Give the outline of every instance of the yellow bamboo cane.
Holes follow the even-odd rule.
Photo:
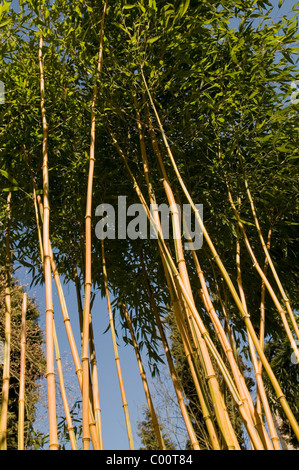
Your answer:
[[[6,207],[6,219],[5,246],[5,332],[4,355],[3,375],[2,394],[0,421],[0,450],[7,450],[7,428],[8,410],[9,394],[10,372],[10,361],[11,339],[11,266],[10,231],[11,207],[11,192],[9,192],[7,196]]]
[[[127,309],[125,305],[123,305],[123,309],[125,317],[130,333],[134,349],[142,382],[148,406],[152,420],[153,425],[156,436],[159,446],[160,450],[166,450],[165,446],[163,436],[162,436],[157,416],[155,410],[151,395],[145,370],[143,365],[141,356],[136,338],[130,316]]]
[[[20,367],[20,372],[19,395],[18,423],[18,450],[24,450],[24,429],[25,407],[25,378],[26,356],[26,323],[27,301],[27,294],[23,293],[22,309],[21,332],[21,344]]]
[[[89,169],[88,178],[85,223],[85,290],[83,320],[83,338],[82,357],[83,379],[82,416],[83,414],[83,450],[89,450],[89,385],[90,381],[89,370],[89,352],[90,306],[92,281],[91,276],[91,219],[93,183],[94,168],[95,162],[95,142],[96,120],[96,108],[98,92],[98,88],[97,81],[102,68],[104,29],[104,22],[108,0],[106,0],[104,5],[101,24],[100,41],[96,80],[94,87],[93,97],[91,109],[91,121],[90,144]]]
[[[102,238],[101,242],[102,248],[102,260],[103,270],[104,284],[108,310],[110,328],[112,339],[115,358],[116,366],[122,400],[125,417],[128,438],[130,450],[134,450],[134,445],[133,436],[130,419],[128,406],[122,374],[118,349],[116,336],[114,323],[109,291],[108,284],[107,270],[104,246],[104,241]]]
[[[65,327],[74,363],[76,374],[81,392],[82,394],[82,368],[74,337],[63,291],[58,270],[54,259],[54,255],[50,243],[51,266],[58,294],[60,304]],[[33,184],[33,199],[35,210],[37,228],[41,257],[41,261],[43,264],[43,245],[39,220],[39,212],[42,222],[43,220],[43,206],[41,198],[36,191],[36,183],[34,178],[32,178]],[[93,446],[95,450],[101,449],[101,441],[99,441],[95,427],[96,427],[93,415],[92,403],[90,401],[89,408],[89,419],[90,433]]]
[[[56,359],[57,368],[60,387],[60,391],[62,399],[66,420],[71,446],[72,450],[77,450],[77,443],[71,416],[68,403],[65,387],[62,367],[58,341],[54,318],[53,323],[54,343]]]
[[[212,241],[209,236],[198,211],[183,181],[168,143],[168,141],[148,87],[142,70],[142,75],[146,89],[158,123],[163,139],[169,157],[177,177],[185,195],[195,214],[196,219],[203,232],[203,235],[219,268],[243,319],[253,340],[254,345],[266,371],[272,384],[278,399],[287,417],[298,440],[299,440],[299,426],[276,378],[260,344],[250,319],[250,315],[245,310],[227,271],[224,266]]]

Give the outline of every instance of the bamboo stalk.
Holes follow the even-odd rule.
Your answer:
[[[291,425],[298,440],[299,440],[299,426],[276,378],[260,344],[250,319],[250,315],[245,310],[227,271],[224,266],[212,241],[209,236],[198,211],[184,183],[177,166],[168,143],[167,138],[149,90],[142,71],[142,75],[150,101],[155,113],[167,152],[177,177],[185,195],[195,214],[196,219],[203,232],[203,235],[213,255],[215,261],[227,285],[252,338],[256,349],[275,391],[277,397]]]
[[[40,87],[41,99],[40,105],[42,117],[43,139],[42,153],[43,155],[43,209],[44,213],[43,232],[44,266],[46,305],[46,347],[47,369],[46,377],[47,377],[48,396],[49,438],[49,446],[50,450],[58,450],[58,445],[56,411],[55,381],[54,362],[53,331],[53,317],[54,315],[52,293],[51,266],[51,260],[49,250],[49,231],[50,217],[49,194],[48,161],[48,127],[45,106],[45,88],[43,58],[43,37],[41,33],[40,37],[39,48]]]
[[[56,330],[54,319],[53,320],[53,325],[54,341],[56,360],[60,389],[66,420],[72,450],[77,450],[77,444],[73,426],[72,419],[69,409],[67,397],[64,382],[63,373],[60,354],[59,347]]]
[[[136,338],[130,316],[125,305],[123,305],[123,309],[125,317],[130,333],[136,357],[143,386],[148,406],[151,416],[154,429],[159,446],[161,450],[166,450],[164,440],[162,435],[152,399],[151,396],[147,379],[146,373],[144,369],[141,356]]]
[[[261,443],[255,434],[249,413],[247,399],[244,395],[242,386],[239,379],[241,375],[235,362],[233,352],[227,340],[225,333],[221,334],[222,330],[222,325],[218,318],[211,302],[210,297],[207,291],[205,282],[203,278],[203,274],[199,266],[198,260],[193,249],[192,253],[195,261],[197,270],[204,292],[204,298],[207,298],[207,302],[210,302],[207,307],[208,312],[212,319],[216,332],[219,336],[232,368],[237,385],[238,384],[241,395],[246,411],[242,408],[240,411],[246,426],[250,433],[254,435],[255,445],[259,448],[261,448]],[[184,280],[190,296],[193,297],[182,246],[181,238],[178,232],[179,223],[178,212],[176,208],[176,202],[171,189],[163,161],[156,141],[152,124],[150,117],[148,117],[149,122],[149,126],[153,147],[158,160],[163,177],[163,184],[172,212],[174,227],[177,260],[182,278]]]
[[[148,279],[144,264],[142,264],[143,271],[145,276],[147,289],[149,294],[151,306],[153,311],[163,347],[165,352],[170,374],[174,387],[177,399],[181,412],[184,421],[190,440],[192,446],[194,450],[200,450],[200,447],[185,403],[184,397],[179,380],[172,357],[168,342],[164,332],[163,326],[161,321],[155,299],[152,292],[151,286]]]
[[[182,279],[188,291],[191,298],[193,299],[192,291],[190,283],[183,251],[179,229],[180,224],[178,212],[175,199],[168,180],[164,166],[160,157],[159,161],[163,176],[163,184],[165,191],[171,210],[173,225],[175,248],[176,257]],[[138,107],[136,95],[134,95],[134,102],[137,115],[137,124],[139,133],[140,145],[145,177],[147,183],[150,202],[153,206],[156,204],[154,193],[150,180],[149,173],[149,168],[143,134]],[[206,366],[209,371],[207,375],[209,387],[214,390],[210,392],[215,396],[219,395],[219,389],[218,384],[208,352],[204,341],[200,337],[199,344],[201,356],[205,362]],[[220,410],[220,407],[218,411],[219,420],[222,424],[226,419],[225,410]],[[157,212],[156,215],[156,219],[157,225],[161,228]],[[216,407],[219,407],[220,400],[216,400]],[[191,370],[192,371],[192,365],[190,362]],[[228,442],[230,438],[228,434]],[[220,415],[223,417],[220,419]]]
[[[265,412],[273,445],[277,443],[277,440],[275,435],[276,433],[270,409],[265,391],[261,374],[259,373],[257,360],[253,342],[249,334],[248,336],[248,341],[251,359],[256,379],[256,382],[259,395],[261,397]],[[247,311],[247,305],[244,291],[242,281],[241,267],[240,254],[240,245],[238,237],[236,243],[236,254],[237,276],[237,282],[241,298],[245,311]],[[271,446],[270,451],[276,447]],[[280,450],[279,446],[275,450]],[[267,445],[269,449],[269,444],[267,441]],[[267,438],[266,433],[264,438]],[[272,437],[274,437],[274,443],[272,438]],[[261,415],[261,421],[263,421]]]
[[[233,200],[228,181],[226,178],[226,182],[228,193],[230,203],[233,210],[244,239],[246,247],[251,257],[253,264],[263,281],[277,309],[279,313],[285,330],[288,338],[293,349],[295,355],[299,364],[299,350],[287,320],[285,311],[282,307],[273,289],[258,262],[256,258],[248,238],[243,224],[240,218],[239,213],[237,209]]]
[[[98,91],[97,81],[102,68],[103,49],[104,29],[104,22],[108,0],[105,0],[101,23],[100,40],[96,79],[94,87],[93,97],[91,109],[91,121],[90,144],[89,169],[88,178],[85,223],[85,290],[83,320],[83,338],[82,357],[83,379],[83,394],[82,403],[83,425],[83,450],[89,450],[89,385],[90,381],[89,372],[89,352],[90,306],[92,281],[91,276],[91,221],[93,182],[95,159],[95,142],[96,120],[96,107]]]
[[[76,374],[81,392],[82,394],[82,368],[73,333],[62,286],[60,281],[60,277],[56,265],[53,252],[50,244],[51,267],[57,290],[66,332],[72,355],[75,367]],[[43,204],[40,196],[36,192],[36,183],[34,178],[32,176],[33,186],[33,199],[35,210],[37,228],[41,257],[41,262],[43,262],[43,245],[39,220],[39,212],[40,214],[41,221],[43,221]],[[99,450],[101,447],[95,427],[96,427],[93,414],[92,404],[90,401],[89,408],[89,418],[90,434],[94,450]]]
[[[104,244],[104,240],[101,240],[102,250],[102,258],[103,272],[105,292],[107,302],[109,319],[110,328],[112,339],[115,358],[116,366],[122,400],[125,417],[127,431],[129,443],[130,450],[134,450],[133,434],[132,432],[130,419],[128,406],[122,374],[119,355],[115,330],[110,298],[109,292],[107,272],[105,255]]]
[[[247,178],[241,155],[239,155],[240,162],[243,170],[244,178],[244,182],[251,209],[258,235],[264,251],[267,260],[275,280],[284,302],[296,335],[299,340],[299,329],[291,307],[290,302],[282,285],[274,265],[267,246],[263,237],[258,218],[254,202],[252,197]]]
[[[8,410],[9,394],[10,372],[10,361],[11,339],[11,266],[10,231],[11,207],[11,198],[12,194],[10,191],[7,196],[6,209],[6,220],[5,243],[5,332],[4,355],[3,376],[1,409],[0,418],[0,450],[7,450],[7,428]]]
[[[26,354],[26,323],[27,301],[27,294],[23,293],[22,311],[21,330],[21,346],[20,369],[20,373],[19,396],[18,421],[18,450],[24,450],[24,429],[25,407],[25,376]]]

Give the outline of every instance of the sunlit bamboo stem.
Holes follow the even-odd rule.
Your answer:
[[[132,431],[130,419],[128,406],[122,374],[118,349],[116,336],[114,323],[109,291],[108,283],[106,262],[104,246],[104,240],[101,240],[102,248],[102,258],[103,270],[105,293],[107,302],[109,319],[110,328],[112,339],[114,352],[117,371],[124,412],[129,443],[130,450],[134,450],[133,434]]]
[[[20,367],[20,372],[19,395],[18,422],[18,450],[24,450],[24,430],[25,408],[25,385],[26,351],[26,324],[27,302],[27,294],[23,293],[22,309],[21,326],[21,344]]]
[[[82,368],[73,333],[64,295],[60,280],[60,277],[56,265],[53,252],[50,243],[51,266],[58,294],[60,304],[66,332],[70,347],[75,367],[75,370],[81,392],[82,394]],[[40,224],[39,221],[39,212],[40,214],[41,221],[43,221],[43,206],[41,198],[36,191],[36,183],[33,177],[33,198],[35,210],[37,229],[41,255],[41,262],[43,259],[43,247]],[[92,403],[90,401],[89,408],[89,418],[90,434],[94,450],[99,450],[101,448],[98,438],[93,413]]]
[[[11,259],[10,236],[11,203],[11,192],[9,192],[7,196],[6,207],[6,220],[5,243],[5,332],[4,355],[3,375],[2,394],[0,421],[0,450],[7,450],[7,428],[8,410],[9,394],[10,372],[10,361],[11,339]]]
[[[108,0],[105,0],[101,23],[100,40],[96,79],[94,87],[92,104],[91,109],[91,123],[90,144],[89,167],[87,190],[86,210],[85,221],[85,290],[83,320],[83,338],[82,357],[83,379],[82,416],[83,414],[83,450],[89,450],[89,386],[90,382],[89,369],[89,350],[90,308],[92,280],[91,275],[91,229],[93,181],[95,160],[95,146],[96,124],[96,108],[98,92],[98,86],[97,82],[102,68],[104,32],[104,22]]]
[[[47,369],[46,378],[47,376],[48,398],[49,436],[49,446],[50,450],[58,450],[58,445],[56,407],[54,359],[53,332],[53,317],[54,315],[52,293],[51,260],[49,250],[49,244],[50,240],[49,235],[50,216],[49,195],[48,160],[48,127],[45,106],[45,85],[44,76],[43,53],[43,36],[40,34],[39,51],[40,85],[41,101],[40,105],[42,117],[43,139],[42,153],[43,155],[43,204],[44,217],[43,226],[44,272],[45,282],[46,304],[46,349]]]
[[[135,352],[140,374],[142,381],[145,394],[152,421],[154,429],[159,446],[160,450],[166,450],[165,445],[163,437],[161,433],[160,427],[151,396],[150,392],[147,378],[146,373],[144,369],[141,356],[136,338],[130,316],[125,305],[123,305],[123,309],[125,317],[130,333],[133,345]]]
[[[71,416],[70,412],[65,388],[61,359],[59,348],[54,319],[53,318],[53,323],[54,343],[56,359],[57,368],[61,395],[64,409],[69,436],[72,450],[77,450],[77,443]]]
[[[157,326],[161,340],[165,353],[168,365],[170,374],[173,384],[178,402],[185,425],[190,439],[191,444],[194,450],[200,450],[200,448],[185,402],[183,392],[177,374],[168,343],[167,339],[165,335],[163,327],[155,299],[152,290],[147,274],[145,266],[143,261],[141,257],[142,267],[144,274],[151,305],[155,318]]]

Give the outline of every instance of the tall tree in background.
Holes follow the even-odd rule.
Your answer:
[[[26,316],[26,335],[25,400],[24,439],[24,448],[29,449],[35,445],[35,434],[32,432],[35,418],[35,412],[37,404],[39,400],[39,381],[43,378],[45,371],[45,359],[42,347],[43,341],[43,334],[38,322],[40,314],[33,300],[29,298]],[[7,450],[18,450],[18,420],[19,398],[20,367],[21,351],[21,319],[22,311],[23,287],[18,284],[16,280],[12,277],[11,290],[11,335],[10,374],[9,393],[8,412],[7,435]],[[4,344],[4,332],[5,328],[4,319],[5,304],[4,299],[4,293],[5,277],[3,267],[0,271],[0,339]],[[0,373],[2,377],[3,366],[1,363],[0,368]],[[2,392],[0,396],[2,399]]]

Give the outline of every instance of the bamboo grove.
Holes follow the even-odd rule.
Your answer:
[[[273,5],[266,0],[251,1],[143,0],[137,2],[98,0],[20,1],[18,7],[1,1],[0,39],[1,57],[0,80],[5,86],[5,101],[0,105],[1,263],[5,271],[5,325],[3,374],[1,388],[0,449],[7,449],[7,418],[9,406],[12,310],[11,283],[15,264],[29,268],[34,283],[45,285],[46,371],[50,450],[59,450],[56,395],[61,392],[71,449],[79,449],[64,381],[61,355],[56,332],[56,317],[62,314],[73,363],[74,376],[82,395],[82,449],[104,449],[100,399],[105,382],[101,376],[101,363],[106,357],[97,358],[93,317],[102,313],[92,310],[95,295],[105,298],[129,446],[132,451],[135,447],[115,323],[117,318],[135,353],[146,402],[159,449],[165,449],[160,412],[153,398],[148,374],[156,375],[163,361],[167,368],[191,450],[243,450],[245,441],[252,450],[282,450],[281,431],[277,425],[278,417],[295,448],[299,440],[298,375],[299,349],[298,306],[298,171],[298,119],[296,95],[296,52],[293,45],[298,38],[298,18],[295,7],[275,22]],[[120,196],[125,197],[127,206],[137,204],[143,208],[154,236],[141,238],[136,224],[135,237],[108,237],[101,241],[96,235],[98,204],[116,205]],[[27,296],[24,292],[20,340],[20,363],[18,449],[24,449],[24,429]],[[182,346],[188,383],[192,385],[202,427],[194,419],[170,335],[177,335]],[[179,209],[188,204],[193,221],[201,230],[203,241],[200,250],[192,244],[193,234],[182,228]],[[70,281],[76,288],[78,311],[69,313],[63,286]],[[159,210],[150,210],[163,204],[170,208],[171,237],[166,238]],[[71,324],[77,315],[80,323],[80,349]],[[53,310],[53,289],[57,289],[61,313]],[[144,363],[143,346],[148,356],[148,372]]]

